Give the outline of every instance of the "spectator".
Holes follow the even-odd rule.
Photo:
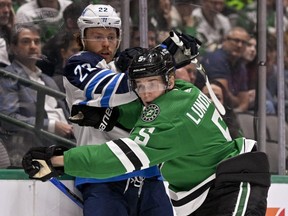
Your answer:
[[[178,2],[176,2],[175,6],[176,8],[180,13],[181,18],[182,22],[182,26],[179,26],[177,27],[183,30],[183,32],[190,34],[188,35],[194,35],[196,34],[195,29],[195,25],[194,21],[192,17],[192,12],[200,3],[197,1],[186,0],[182,0]]]
[[[152,0],[148,0],[147,2],[149,10],[147,11],[148,13],[148,23],[149,23],[155,27],[159,33],[163,31],[168,31],[172,28],[174,28],[178,27],[182,25],[182,22],[180,14],[176,7],[173,5],[171,0],[157,0],[159,1]],[[135,3],[135,1],[131,1],[130,5],[130,12],[132,20],[133,26],[137,26],[139,23],[139,3]]]
[[[151,25],[149,25],[148,30],[148,48],[152,48],[156,46],[158,44],[157,41],[157,32],[155,28]],[[131,37],[131,42],[130,40],[131,47],[139,47],[140,45],[140,32],[138,26],[134,26],[133,28],[132,26]]]
[[[68,37],[72,39],[69,35],[71,34],[68,32],[75,33],[79,32],[78,28],[77,23],[78,16],[79,17],[84,9],[87,5],[82,2],[77,3],[73,2],[73,3],[67,6],[63,12],[64,25],[62,29],[61,29],[51,38],[46,42],[42,48],[42,51],[45,57],[46,57],[45,61],[41,61],[37,62],[37,66],[39,66],[43,72],[44,73],[50,76],[53,76],[56,70],[59,72],[57,67],[62,65],[61,57],[58,49],[61,44],[63,45],[63,32],[65,35],[66,31]]]
[[[210,52],[215,50],[219,44],[221,44],[224,37],[231,29],[231,25],[229,19],[223,15],[221,13],[224,7],[224,0],[201,0],[201,7],[195,8],[192,12],[192,19],[194,20],[196,31],[196,37],[201,41],[203,46],[205,50]]]
[[[196,80],[197,74],[197,72],[196,65],[191,63],[192,64],[189,64],[176,70],[175,77],[177,79],[181,79],[194,84]]]
[[[156,10],[159,16],[159,20],[163,17],[164,19],[162,24],[163,26],[163,30],[169,30],[169,29],[178,27],[182,25],[182,22],[180,14],[175,6],[173,5],[171,0],[160,0],[155,2],[156,6]],[[158,27],[161,29],[161,26]],[[166,23],[166,24],[163,23],[167,22]]]
[[[73,117],[74,117],[74,109],[71,107],[85,107],[86,102],[91,99],[89,105],[99,107],[92,110],[88,117],[97,115],[101,110],[105,115],[100,118],[104,120],[100,131],[93,127],[86,127],[74,124],[75,137],[79,146],[94,144],[100,144],[111,139],[123,137],[128,135],[132,127],[127,128],[123,127],[119,124],[109,132],[103,131],[106,127],[106,117],[114,119],[115,107],[121,104],[133,101],[137,99],[136,95],[129,90],[127,73],[122,73],[115,67],[114,60],[115,54],[121,42],[121,20],[114,9],[109,5],[91,5],[85,8],[78,20],[79,32],[77,39],[82,51],[68,59],[65,69],[64,76],[64,86],[66,90],[66,98]],[[82,194],[84,199],[84,216],[121,215],[173,215],[173,210],[166,192],[158,166],[154,166],[145,170],[137,171],[118,176],[111,178],[99,178],[97,179],[76,177],[75,184]],[[129,63],[125,61],[121,66],[119,62],[118,66],[123,72],[127,70]],[[104,160],[110,160],[109,156]],[[118,58],[125,56],[125,53]],[[102,22],[98,22],[101,18]]]
[[[129,68],[129,76],[132,88],[137,92],[144,106],[139,108],[143,113],[139,116],[134,112],[128,112],[130,117],[134,114],[139,117],[132,132],[128,137],[114,140],[98,145],[77,147],[66,151],[60,147],[47,149],[30,150],[23,159],[23,167],[30,177],[36,179],[47,180],[52,176],[56,177],[65,170],[66,174],[92,177],[109,177],[152,166],[160,163],[163,176],[169,184],[169,193],[176,212],[178,216],[213,216],[232,215],[236,213],[240,215],[265,215],[267,204],[267,197],[271,179],[267,155],[262,152],[255,152],[256,141],[246,139],[242,137],[232,140],[226,125],[209,99],[198,89],[192,84],[179,80],[175,81],[172,58],[168,51],[156,48],[136,55]],[[40,171],[32,165],[39,161]]]
[[[222,45],[222,47],[210,53],[206,53],[201,61],[205,69],[210,80],[216,79],[224,85],[227,92],[228,96],[232,102],[233,108],[235,112],[243,112],[248,110],[249,104],[249,95],[247,79],[247,72],[245,64],[242,58],[248,42],[250,37],[246,30],[242,28],[238,27],[233,27],[224,38]],[[202,76],[197,75],[197,79],[196,83],[201,89],[203,85],[203,79],[201,83]]]
[[[45,42],[55,34],[58,30],[62,29],[63,15],[63,11],[68,5],[72,3],[70,0],[49,0],[51,1],[43,0],[32,0],[19,7],[19,8],[16,12],[16,23],[23,23],[38,24],[41,29],[41,42]]]
[[[232,139],[235,139],[242,136],[242,135],[239,123],[237,120],[237,117],[232,108],[232,104],[228,96],[224,86],[218,81],[216,80],[210,80],[211,87],[216,96],[223,105],[226,111],[225,115],[223,116],[222,117],[226,124],[229,129],[230,134]],[[205,85],[202,89],[202,91],[207,97],[211,99],[208,90],[207,86]]]
[[[38,28],[28,25],[21,25],[12,32],[11,44],[10,45],[12,54],[14,58],[11,65],[8,66],[4,69],[22,77],[54,89],[55,90],[59,90],[53,79],[44,74],[42,74],[40,69],[36,66],[36,62],[41,56],[41,51],[40,32]],[[22,85],[15,79],[6,79],[2,78],[0,81],[1,87],[0,102],[1,100],[0,108],[0,112],[21,121],[34,125],[37,109],[36,104],[37,96],[37,92],[28,86]],[[64,100],[57,100],[50,96],[46,96],[45,99],[44,125],[44,129],[63,137],[69,138],[73,137],[72,126],[66,122],[69,115],[69,113],[65,105]],[[19,128],[10,124],[4,124],[3,121],[2,126],[6,131],[18,132]],[[43,138],[42,145],[51,145],[51,140],[48,141]],[[28,138],[30,134],[25,133],[21,129],[19,133],[24,134],[23,137]],[[28,144],[30,145],[37,144],[34,141]],[[25,150],[30,146],[26,146]],[[11,139],[14,139],[12,135]]]
[[[267,93],[270,101],[273,101],[276,110],[277,110],[278,96],[278,80],[277,59],[277,52],[276,47],[277,47],[276,43],[277,39],[275,34],[268,34],[267,38],[267,60],[266,64],[267,68],[267,74],[266,79]],[[288,83],[285,82],[284,87],[284,92],[285,100],[288,100]],[[286,108],[287,110],[287,105]]]
[[[248,84],[249,94],[249,110],[253,110],[255,105],[256,95],[256,90],[258,81],[257,66],[257,61],[256,57],[257,53],[257,47],[256,49],[257,43],[256,39],[255,37],[251,37],[248,42],[245,50],[243,53],[243,59],[246,65],[247,73]]]
[[[256,87],[258,77],[257,76],[257,57],[256,59],[257,53],[257,42],[255,37],[251,36],[246,46],[246,48],[244,52],[243,53],[243,58],[246,65],[248,77],[248,88],[251,89],[255,89]]]
[[[254,0],[225,0],[225,6],[222,12],[226,17],[228,17],[232,26],[233,27],[238,26],[242,26],[240,25],[239,25],[238,21],[240,18],[241,16],[242,18],[245,16],[245,12],[248,12],[249,14],[249,9],[251,8],[252,4],[254,4]],[[249,32],[253,32],[252,30],[250,31],[247,29],[245,29]],[[248,11],[243,10],[245,9],[248,10]]]
[[[246,64],[248,79],[249,99],[249,110],[252,110],[256,108],[254,104],[257,104],[256,99],[256,92],[258,87],[257,82],[258,84],[257,61],[256,56],[257,52],[256,48],[257,42],[255,37],[251,37],[247,44],[246,48],[243,54],[243,59]],[[266,113],[269,114],[276,114],[275,106],[271,97],[271,94],[267,88],[266,90]]]
[[[10,0],[0,0],[0,67],[4,67],[10,64],[10,63],[7,44],[9,44],[9,40],[11,35],[11,28],[13,27],[14,23],[14,12],[12,8],[12,1]]]
[[[60,91],[65,92],[65,90],[63,84],[63,74],[64,68],[68,59],[68,58],[77,53],[80,51],[80,48],[73,33],[68,31],[66,32],[62,32],[62,34],[57,35],[58,37],[56,41],[56,43],[53,47],[56,53],[56,59],[58,59],[55,66],[55,71],[52,77],[56,83],[60,90]]]
[[[237,26],[240,26],[246,29],[247,31],[255,33],[257,32],[257,1],[253,1],[252,3],[248,4],[246,4],[246,7],[241,11],[238,13],[240,14],[239,19],[237,22]],[[269,34],[276,34],[276,1],[274,0],[267,0],[266,3],[266,14],[267,12],[266,19],[266,24],[267,30]],[[288,30],[288,18],[286,12],[285,14],[285,9],[287,5],[287,3],[283,0],[283,29],[284,31]]]

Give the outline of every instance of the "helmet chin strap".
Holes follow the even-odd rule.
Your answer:
[[[81,36],[81,41],[83,48],[84,51],[85,49],[85,44],[83,38]]]

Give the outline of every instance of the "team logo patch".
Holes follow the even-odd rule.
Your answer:
[[[150,122],[154,120],[158,116],[160,112],[160,108],[155,104],[151,104],[147,107],[146,107],[142,114],[141,119],[146,122]]]

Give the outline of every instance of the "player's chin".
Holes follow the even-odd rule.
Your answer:
[[[112,61],[113,60],[113,56],[106,54],[108,55],[104,54],[106,55],[101,55],[106,61],[108,63]]]

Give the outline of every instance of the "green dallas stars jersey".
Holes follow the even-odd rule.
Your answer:
[[[239,154],[243,152],[245,138],[239,138],[235,140],[231,139],[228,129],[221,117],[209,99],[197,88],[192,84],[177,80],[175,89],[159,97],[143,111],[134,128],[129,137],[111,141],[101,145],[78,147],[65,152],[64,156],[65,168],[65,173],[75,176],[101,178],[106,178],[163,163],[161,169],[163,176],[169,183],[170,194],[171,198],[177,201],[187,195],[191,194],[197,188],[205,186],[204,191],[208,188],[205,185],[215,178],[215,173],[216,167],[222,160]],[[133,113],[130,113],[131,119],[133,119]]]

